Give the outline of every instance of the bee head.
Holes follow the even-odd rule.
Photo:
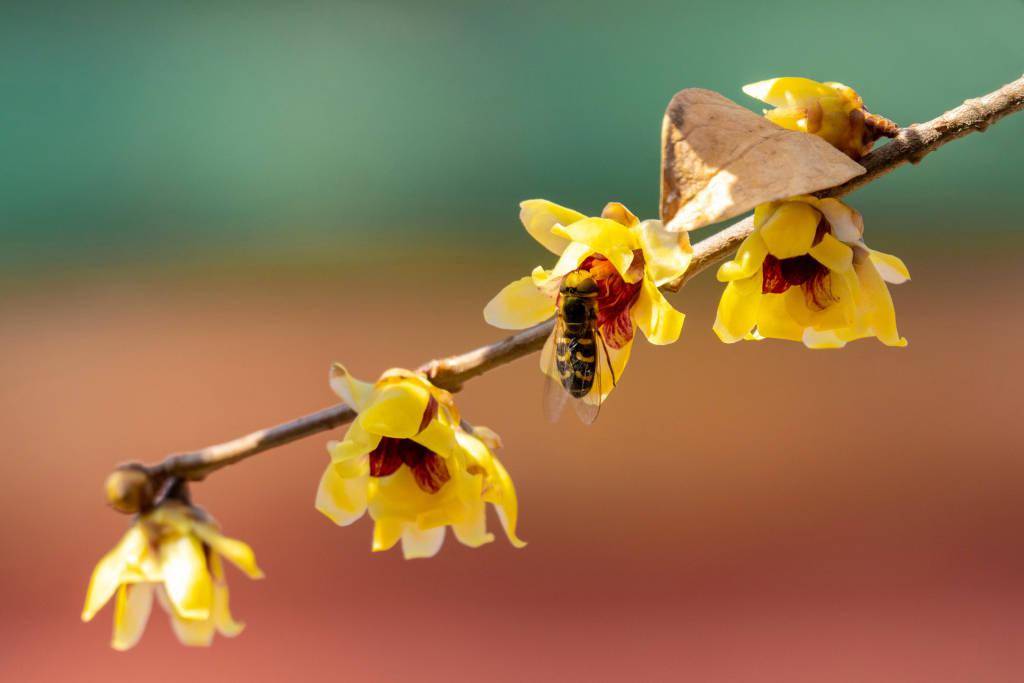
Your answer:
[[[561,290],[563,294],[584,296],[589,295],[596,295],[599,291],[596,283],[587,270],[579,269],[567,274],[564,278],[561,285]]]

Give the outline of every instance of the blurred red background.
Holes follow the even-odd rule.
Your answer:
[[[316,276],[260,270],[109,275],[84,285],[70,281],[3,298],[0,423],[6,442],[0,564],[0,670],[5,680],[306,680],[589,680],[978,681],[1017,680],[1024,661],[1022,491],[1019,289],[1014,259],[981,246],[926,252],[909,240],[891,249],[906,257],[916,279],[894,290],[905,351],[862,340],[839,352],[813,352],[782,341],[721,345],[710,330],[719,288],[707,274],[672,299],[689,316],[680,343],[663,349],[640,342],[624,379],[594,427],[543,421],[535,355],[474,380],[458,397],[464,415],[503,434],[502,458],[518,485],[525,550],[515,551],[501,538],[479,551],[460,547],[451,537],[435,559],[404,562],[398,552],[370,554],[370,520],[339,529],[312,508],[328,433],[264,454],[194,487],[194,495],[232,535],[251,542],[268,577],[256,583],[231,570],[233,612],[249,626],[238,639],[218,639],[209,651],[181,648],[158,610],[138,648],[123,654],[109,650],[110,608],[86,626],[78,616],[92,564],[118,539],[129,520],[105,508],[100,485],[113,464],[211,444],[333,403],[325,375],[335,359],[368,380],[390,365],[410,365],[497,339],[478,313],[492,293],[525,268],[518,263],[458,265],[429,254],[416,266],[321,272]]]

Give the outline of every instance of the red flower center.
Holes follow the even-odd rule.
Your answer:
[[[607,346],[613,349],[619,349],[633,338],[634,333],[630,315],[630,309],[637,299],[642,287],[642,275],[644,271],[645,263],[642,251],[636,249],[630,269],[630,275],[638,276],[635,283],[627,283],[613,266],[603,255],[595,254],[588,257],[582,262],[580,268],[588,271],[598,287],[598,296],[596,302],[598,327]]]
[[[831,292],[831,274],[827,267],[808,254],[789,258],[779,259],[769,253],[763,261],[762,272],[762,293],[782,294],[793,286],[802,287],[808,307],[814,310],[823,310],[839,299]],[[831,234],[831,226],[823,215],[819,221],[812,245],[819,244],[826,234]]]
[[[386,477],[396,472],[403,464],[410,468],[418,486],[427,493],[437,493],[451,477],[443,458],[432,452],[424,446],[410,439],[382,437],[378,445],[369,455],[370,475],[374,477]]]

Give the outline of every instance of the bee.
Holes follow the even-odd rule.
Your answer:
[[[598,303],[599,287],[589,271],[581,268],[568,273],[561,282],[557,302],[557,314],[555,326],[552,332],[553,352],[546,361],[548,369],[545,385],[544,411],[552,422],[557,420],[568,398],[572,397],[575,410],[583,423],[590,424],[596,420],[604,393],[602,383],[609,378],[613,387],[616,381],[605,342],[598,326]],[[603,379],[602,367],[607,367],[609,375]]]

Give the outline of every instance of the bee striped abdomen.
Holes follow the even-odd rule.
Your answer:
[[[555,342],[555,354],[556,368],[563,388],[574,398],[579,399],[588,395],[594,385],[597,366],[597,355],[596,332],[598,288],[588,272],[578,269],[567,274],[561,283],[558,307],[559,325]]]
[[[561,336],[556,343],[556,362],[562,385],[573,398],[582,398],[589,393],[593,385],[596,368],[596,356],[593,333],[588,331],[579,337],[568,333]]]

